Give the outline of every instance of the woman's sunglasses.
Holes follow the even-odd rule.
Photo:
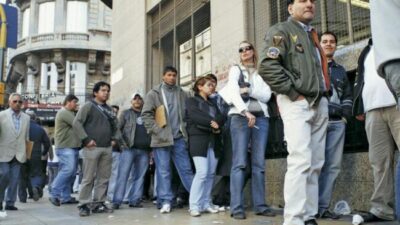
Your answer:
[[[246,47],[239,48],[238,52],[239,50],[239,53],[242,53],[246,51],[253,50],[253,47],[251,46],[244,46]]]

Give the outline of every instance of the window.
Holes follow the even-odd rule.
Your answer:
[[[180,85],[188,87],[196,77],[204,75],[211,72],[211,59],[210,2],[199,0],[180,0],[178,1],[169,0],[161,1],[155,9],[149,14],[150,22],[147,30],[149,43],[148,50],[149,54],[148,63],[148,74],[151,74],[148,85],[149,87],[155,85],[160,81],[163,68],[168,65],[176,66],[178,72]]]
[[[70,65],[70,73],[69,71],[70,80],[71,94],[75,95],[79,98],[79,102],[85,102],[86,90],[86,81],[87,83],[86,74],[86,65],[85,63],[77,62],[71,62]]]
[[[48,33],[52,33],[54,32],[55,8],[55,3],[53,2],[44,2],[46,3],[41,3],[39,6],[39,14],[38,33],[41,34]]]
[[[88,3],[83,1],[68,1],[67,4],[67,24],[66,28],[67,32],[75,32],[86,33],[87,31],[87,24],[88,18],[87,14],[88,8]]]
[[[30,25],[29,27],[30,19],[30,8],[27,8],[23,11],[22,16],[22,31],[21,38],[24,38],[28,36],[29,34]]]

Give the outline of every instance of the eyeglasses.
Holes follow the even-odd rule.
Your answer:
[[[238,52],[239,50],[239,53],[242,53],[246,51],[253,50],[253,47],[251,46],[244,46],[246,47],[239,48]]]
[[[11,101],[15,104],[17,103],[22,104],[24,102],[21,100],[15,100]]]

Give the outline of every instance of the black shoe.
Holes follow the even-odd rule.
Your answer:
[[[60,203],[63,204],[77,204],[80,202],[75,199],[77,198],[71,197],[72,198],[67,201],[63,202]]]
[[[3,209],[3,206],[1,202],[0,207],[0,211],[4,210]]]
[[[340,219],[340,215],[337,214],[333,212],[331,212],[328,210],[324,211],[322,214],[318,214],[317,213],[318,217],[316,215],[316,218],[331,219],[335,220]]]
[[[240,213],[231,214],[231,218],[232,216],[233,218],[238,220],[242,220],[246,219],[246,216],[244,212],[238,212]]]
[[[27,203],[27,200],[25,199],[20,200],[22,199],[18,200],[21,202],[19,203]],[[1,209],[0,208],[0,210],[1,210]]]
[[[113,213],[113,209],[111,208],[110,208],[103,203],[99,205],[95,207],[96,208],[92,210],[92,213]]]
[[[141,203],[137,203],[135,204],[129,204],[129,207],[134,208],[143,208],[143,205]]]
[[[84,217],[89,216],[90,214],[90,209],[85,205],[83,205],[77,208],[79,208],[79,216]]]
[[[34,201],[38,201],[40,198],[39,191],[37,187],[33,187],[32,190],[33,195],[33,199]]]
[[[5,208],[5,210],[9,210],[14,211],[18,210],[18,208],[14,206],[10,205],[6,205]]]
[[[388,220],[380,218],[369,212],[367,214],[362,216],[364,220],[365,223],[372,222],[379,222],[386,221],[390,221],[392,220]]]
[[[305,220],[304,225],[318,225],[318,224],[315,219],[311,219],[306,221]]]
[[[60,200],[58,198],[50,197],[49,196],[49,201],[55,206],[60,206]]]
[[[120,204],[114,203],[112,205],[112,209],[117,210],[120,208]]]
[[[270,209],[267,209],[262,212],[257,212],[256,215],[263,216],[272,217],[276,216],[276,213],[274,212]]]

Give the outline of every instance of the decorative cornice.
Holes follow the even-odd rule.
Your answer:
[[[35,54],[29,53],[25,56],[27,57],[26,61],[26,65],[30,70],[33,75],[37,75],[38,74],[40,61],[38,56]]]
[[[60,49],[55,49],[54,51],[53,49],[54,57],[53,55],[53,60],[57,68],[57,72],[60,74],[65,72],[65,59],[63,51]]]
[[[103,64],[103,68],[102,73],[103,75],[108,76],[110,75],[111,61],[111,53],[109,52],[105,52],[104,55]]]

